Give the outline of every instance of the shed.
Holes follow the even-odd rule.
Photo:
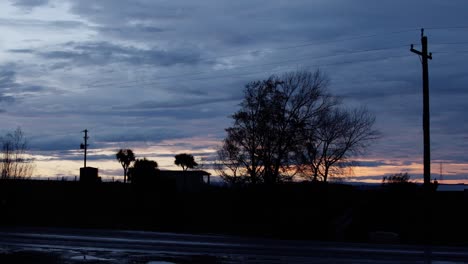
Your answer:
[[[209,185],[210,181],[210,176],[211,174],[207,172],[202,170],[182,171],[161,170],[160,173],[161,177],[164,177],[175,181],[176,185],[177,191],[194,192],[201,191],[204,186]]]

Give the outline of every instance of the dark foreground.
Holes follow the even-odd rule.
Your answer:
[[[44,228],[17,228],[0,228],[0,263],[148,263],[152,264],[159,263],[429,263],[464,263],[468,262],[468,248],[458,247],[436,247],[426,248],[422,246],[380,245],[284,240],[245,238],[230,236],[208,235],[197,235],[149,232]]]
[[[136,185],[117,183],[82,184],[78,182],[11,180],[0,180],[0,227],[31,226],[127,230],[141,230],[180,233],[212,233],[276,239],[353,242],[362,243],[424,244],[429,240],[433,245],[448,246],[468,246],[468,192],[433,192],[429,198],[414,184],[400,188],[388,188],[364,190],[341,184],[293,183],[270,186],[249,186],[230,188],[208,186],[195,192],[181,192],[169,184],[163,182],[153,185]],[[374,234],[388,234],[383,237]]]

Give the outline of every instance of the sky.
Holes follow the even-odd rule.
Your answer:
[[[329,89],[349,106],[365,105],[376,117],[376,127],[383,135],[365,154],[355,158],[359,164],[350,171],[348,180],[357,181],[380,182],[383,175],[407,171],[416,181],[422,177],[422,91],[420,58],[409,50],[412,43],[420,50],[420,29],[424,26],[433,58],[429,63],[431,103],[431,148],[433,177],[438,178],[441,170],[445,183],[468,182],[468,117],[465,113],[468,99],[468,69],[465,62],[468,58],[468,2],[463,0],[442,1],[428,0],[405,1],[341,0],[245,0],[233,1],[211,0],[194,1],[188,0],[1,0],[0,6],[0,113],[2,134],[20,127],[25,133],[35,160],[35,177],[76,177],[82,164],[82,153],[79,149],[84,129],[88,129],[90,149],[88,165],[99,168],[101,177],[120,180],[124,172],[114,157],[119,148],[132,148],[139,158],[146,157],[157,161],[161,169],[176,169],[173,156],[183,152],[192,153],[197,159],[212,160],[219,145],[232,121],[230,117],[239,107],[245,83],[265,79],[271,75],[302,69],[313,71],[319,68],[328,75],[331,81]]]

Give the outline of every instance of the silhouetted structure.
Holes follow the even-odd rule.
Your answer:
[[[83,168],[84,167],[80,168],[80,182],[88,183],[92,183],[101,182],[101,178],[98,175],[98,168],[91,167],[87,167]]]
[[[88,130],[86,128],[85,130],[81,131],[85,133],[84,138],[84,143],[81,143],[79,148],[84,150],[84,168],[88,167],[87,166],[86,163],[87,165],[87,148],[89,145],[88,146],[87,141],[89,138],[87,132],[88,134]]]
[[[423,128],[424,140],[423,138],[424,146],[424,184],[425,188],[430,188],[431,182],[431,174],[430,139],[430,126],[429,85],[428,59],[432,59],[432,53],[428,53],[427,36],[424,36],[424,29],[421,29],[421,39],[422,51],[415,50],[412,43],[410,51],[420,56],[422,65],[423,89]]]
[[[195,170],[193,171],[160,171],[160,176],[171,180],[175,181],[177,191],[182,192],[196,192],[201,190],[205,185],[210,183],[210,176],[211,174],[205,171],[201,170]]]

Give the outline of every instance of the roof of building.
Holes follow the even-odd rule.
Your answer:
[[[192,170],[188,171],[176,170],[178,171],[170,170],[161,170],[160,173],[163,176],[167,176],[171,177],[182,176],[186,175],[190,177],[191,176],[208,176],[212,174],[202,170]]]

